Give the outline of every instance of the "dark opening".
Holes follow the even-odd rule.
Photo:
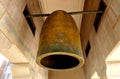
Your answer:
[[[40,63],[44,66],[49,68],[58,69],[67,69],[77,66],[79,64],[79,60],[71,56],[65,55],[51,55],[49,56],[48,56],[42,59]]]
[[[91,48],[89,41],[88,41],[85,52],[86,53],[86,57],[87,57]]]
[[[96,31],[96,33],[99,27],[99,24],[102,16],[106,8],[106,4],[102,1],[104,0],[101,0],[99,6],[98,10],[103,11],[103,13],[100,13],[96,14],[95,20],[94,23],[94,27]]]
[[[28,7],[26,6],[23,12],[24,15],[30,28],[33,34],[34,35],[35,35],[36,27],[35,26],[32,18],[28,18],[25,16],[30,15],[30,13]]]

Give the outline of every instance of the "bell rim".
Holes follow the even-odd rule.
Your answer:
[[[73,70],[73,69],[81,67],[84,63],[84,58],[79,56],[79,55],[71,53],[65,52],[48,52],[48,53],[41,55],[36,58],[36,61],[39,66],[48,70],[62,71],[63,70]],[[46,67],[39,62],[44,58],[48,56],[52,56],[50,55],[65,55],[73,57],[79,61],[79,64],[74,67],[63,69],[57,69]]]

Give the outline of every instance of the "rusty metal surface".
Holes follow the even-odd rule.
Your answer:
[[[82,66],[84,62],[83,54],[81,49],[81,45],[80,38],[77,28],[77,27],[72,17],[64,11],[59,10],[54,12],[50,15],[48,17],[43,25],[40,36],[40,39],[39,48],[36,60],[37,64],[45,68],[52,70],[62,70],[73,69],[73,68]]]
[[[80,11],[72,12],[68,12],[66,13],[72,15],[79,14],[92,14],[99,13],[103,13],[103,11],[95,10],[92,10],[88,11]],[[25,16],[28,18],[33,17],[40,17],[38,16],[43,17],[51,15],[48,13],[46,14],[33,14]]]

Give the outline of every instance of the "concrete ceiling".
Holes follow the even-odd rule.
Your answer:
[[[43,14],[44,13],[50,13],[56,10],[64,10],[68,12],[78,11],[82,11],[83,9],[84,4],[84,0],[39,0],[40,5],[42,5]],[[72,15],[77,25],[78,29],[79,31],[80,29],[81,21],[82,17],[83,16],[79,14],[77,15]]]

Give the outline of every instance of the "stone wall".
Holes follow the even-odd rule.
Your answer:
[[[107,57],[112,50],[120,40],[120,35],[119,37],[120,33],[120,7],[119,9],[120,1],[118,0],[104,0],[105,4],[106,4],[106,8],[102,16],[98,26],[98,30],[96,32],[94,26],[95,15],[85,15],[83,16],[83,20],[81,29],[81,33],[80,33],[82,41],[81,40],[82,44],[84,53],[85,52],[88,40],[90,43],[90,48],[88,56],[86,58],[85,70],[87,79],[93,79],[95,78],[91,78],[95,72],[97,72],[97,76],[98,75],[100,79],[107,79],[106,72],[106,62],[105,62]],[[88,10],[89,9],[90,9],[94,7],[95,6],[97,6],[97,4],[95,5],[88,5],[91,4],[91,0],[89,1],[86,0],[86,4],[85,4]],[[93,0],[93,1],[93,3],[95,3],[94,1],[96,1],[97,0]]]
[[[13,79],[18,79],[16,78],[23,79],[39,79],[37,78],[47,79],[47,70],[45,70],[37,66],[37,65],[35,62],[37,51],[38,50],[39,38],[40,33],[42,24],[43,24],[43,21],[41,17],[36,17],[32,18],[32,20],[35,26],[36,30],[35,29],[35,34],[33,34],[25,17],[23,13],[25,9],[26,5],[29,10],[30,14],[39,13],[41,13],[41,9],[39,4],[37,0],[0,0],[0,52],[10,60],[13,65],[12,66],[13,75]]]

